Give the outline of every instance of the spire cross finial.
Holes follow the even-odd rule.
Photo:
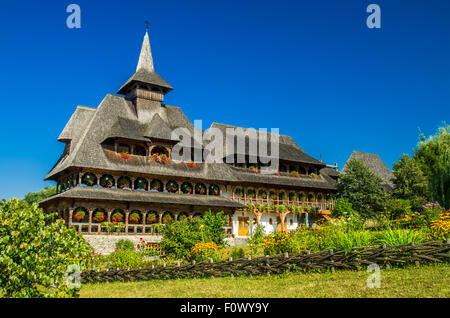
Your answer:
[[[150,22],[147,20],[145,22],[146,26],[146,30],[148,33],[149,27]]]

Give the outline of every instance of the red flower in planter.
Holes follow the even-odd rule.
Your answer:
[[[122,158],[125,159],[129,159],[130,155],[128,152],[122,152],[121,155]]]

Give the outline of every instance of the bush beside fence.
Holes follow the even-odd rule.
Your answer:
[[[391,246],[358,247],[350,250],[334,251],[306,252],[299,254],[285,254],[254,258],[246,258],[215,262],[211,261],[188,264],[167,265],[130,270],[123,269],[102,271],[91,270],[82,273],[81,277],[82,283],[91,283],[120,281],[124,282],[157,279],[168,279],[239,276],[246,275],[263,275],[280,274],[285,272],[298,270],[311,271],[323,271],[340,269],[357,270],[364,266],[377,263],[380,267],[386,267],[413,264],[419,267],[420,263],[435,262],[447,262],[450,258],[450,240],[405,245]]]

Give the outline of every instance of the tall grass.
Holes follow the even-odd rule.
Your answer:
[[[350,249],[354,247],[368,246],[372,245],[375,238],[373,233],[369,231],[365,230],[361,231],[346,231],[338,230],[324,235],[321,245],[321,249],[325,249],[344,250]]]
[[[396,245],[409,244],[413,242],[418,243],[427,241],[429,238],[428,234],[424,231],[419,230],[401,229],[393,229],[389,228],[377,234],[376,235],[375,244],[385,244],[391,246]]]

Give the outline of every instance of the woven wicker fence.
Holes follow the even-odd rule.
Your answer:
[[[330,250],[310,253],[310,252],[290,255],[286,254],[254,258],[241,259],[213,262],[213,261],[188,264],[167,265],[130,270],[87,271],[82,273],[81,277],[82,283],[87,283],[121,281],[133,281],[157,279],[165,279],[236,276],[247,275],[262,275],[279,274],[289,271],[301,270],[312,271],[323,271],[340,269],[357,270],[364,266],[372,264],[377,264],[382,267],[389,267],[393,265],[401,265],[414,264],[419,267],[420,263],[435,262],[447,262],[450,258],[450,240],[445,241],[436,241],[424,243],[393,246],[359,247],[350,250],[336,251]]]

